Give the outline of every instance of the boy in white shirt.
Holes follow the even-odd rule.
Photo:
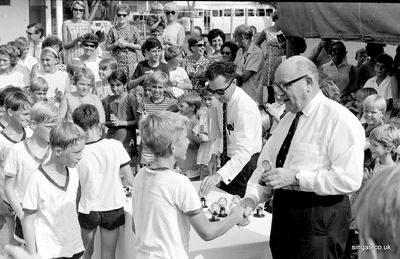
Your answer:
[[[13,210],[16,214],[15,219],[15,225],[10,231],[14,231],[14,238],[18,241],[23,242],[22,227],[21,222],[24,215],[22,207],[23,197],[29,178],[34,171],[37,170],[38,166],[48,160],[50,156],[49,134],[50,130],[59,120],[58,109],[55,105],[42,101],[32,106],[30,113],[30,118],[31,122],[30,126],[33,130],[33,133],[31,137],[16,144],[11,148],[4,162],[5,188],[5,194]]]
[[[91,258],[94,246],[94,238],[97,228],[100,227],[102,258],[114,259],[119,229],[125,222],[123,206],[124,207],[126,198],[121,179],[120,172],[123,176],[125,186],[132,186],[133,182],[133,173],[130,166],[131,160],[129,154],[123,146],[121,142],[114,139],[105,139],[101,137],[101,129],[98,110],[92,104],[83,104],[74,110],[72,115],[73,121],[85,131],[87,135],[85,148],[83,152],[82,157],[77,167],[79,173],[81,188],[81,195],[78,208],[79,214],[78,218],[81,228],[81,233],[85,248],[85,258]]]
[[[32,135],[32,131],[28,127],[29,124],[30,110],[32,103],[32,98],[23,92],[17,91],[13,91],[6,95],[4,100],[5,118],[7,122],[7,126],[0,132],[0,193],[2,200],[0,201],[2,210],[2,214],[7,216],[7,221],[9,232],[9,244],[19,244],[14,238],[14,231],[15,219],[14,212],[5,194],[4,183],[4,162],[11,148],[16,144],[28,138]],[[8,210],[5,214],[4,207],[8,207]]]
[[[192,225],[201,238],[205,240],[211,240],[223,234],[235,225],[245,223],[250,212],[243,209],[239,206],[232,208],[231,213],[227,218],[221,221],[211,223],[204,214],[202,208],[199,197],[194,187],[186,176],[180,174],[173,169],[177,160],[185,160],[188,145],[187,130],[190,121],[182,115],[166,111],[157,111],[142,118],[139,123],[139,128],[142,141],[154,152],[154,160],[146,167],[141,169],[134,179],[133,192],[133,228],[135,229],[134,248],[137,259],[146,258],[175,258],[183,259],[188,258],[190,225]]]
[[[75,168],[81,158],[85,142],[85,134],[81,128],[71,122],[63,121],[50,130],[50,144],[52,151],[50,160],[46,163],[40,166],[31,176],[28,182],[23,201],[23,207],[24,213],[23,226],[24,236],[28,252],[31,254],[37,253],[44,258],[80,258],[84,251],[78,219],[77,209],[77,205],[79,182],[79,175]]]

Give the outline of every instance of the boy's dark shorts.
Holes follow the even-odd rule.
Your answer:
[[[123,207],[118,209],[109,211],[92,211],[88,214],[79,213],[78,218],[81,227],[85,229],[91,230],[97,228],[97,226],[109,230],[113,230],[125,224],[125,218],[124,211]]]

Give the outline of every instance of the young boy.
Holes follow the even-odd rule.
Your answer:
[[[381,54],[375,58],[375,64],[374,68],[376,75],[372,78],[368,79],[364,85],[364,88],[368,88],[368,87],[376,89],[379,95],[381,95],[386,100],[387,104],[387,110],[390,110],[393,98],[392,95],[391,82],[391,78],[389,73],[393,65],[393,58],[386,54]]]
[[[239,206],[232,208],[230,215],[224,220],[211,223],[204,215],[198,194],[188,178],[180,174],[173,169],[177,161],[185,160],[188,144],[187,133],[189,122],[187,118],[179,114],[166,111],[159,111],[144,117],[139,123],[140,134],[144,143],[152,150],[155,155],[154,161],[147,167],[141,169],[134,179],[132,207],[133,211],[133,225],[135,229],[134,250],[137,258],[176,258],[183,259],[188,258],[190,225],[192,225],[201,238],[205,240],[211,240],[223,234],[235,225],[244,223],[247,219],[248,212]]]
[[[5,115],[5,111],[4,104],[5,98],[9,93],[14,92],[23,92],[22,88],[18,87],[11,86],[7,86],[7,87],[0,90],[0,131],[4,129],[7,125],[7,120]]]
[[[139,115],[139,120],[143,115],[151,114],[157,111],[164,111],[170,109],[170,107],[176,104],[175,100],[165,96],[164,93],[166,88],[169,81],[168,74],[160,71],[156,71],[150,75],[149,80],[149,84],[151,88],[151,96],[143,100],[143,104],[139,106],[137,111]],[[140,164],[145,165],[149,163],[153,160],[153,155],[151,151],[147,146],[142,144],[141,153],[141,157]]]
[[[44,78],[40,77],[35,77],[31,79],[30,84],[30,85],[27,90],[28,90],[29,95],[32,97],[33,103],[36,103],[40,101],[46,101],[46,97],[47,93],[49,87],[47,82]]]
[[[198,121],[197,116],[197,112],[200,108],[201,104],[201,97],[196,93],[185,93],[178,98],[178,104],[180,113],[189,119],[189,125],[187,133],[188,138],[190,142],[187,150],[186,159],[177,163],[178,166],[182,174],[186,175],[191,181],[198,181],[200,177],[200,167],[197,163],[197,156],[199,148],[199,144],[201,140],[198,136],[193,133],[193,129],[196,125]]]
[[[36,252],[44,258],[80,258],[84,251],[78,219],[77,208],[77,202],[79,182],[79,176],[75,167],[81,158],[85,143],[85,134],[80,127],[71,122],[63,121],[50,130],[50,136],[51,156],[48,162],[39,166],[39,168],[33,172],[28,182],[24,197],[22,206],[24,211],[23,228],[28,253],[35,254]]]
[[[145,42],[142,47],[145,51],[145,55],[147,59],[139,62],[133,74],[128,86],[128,92],[134,88],[138,85],[143,85],[144,81],[149,75],[155,71],[161,71],[169,75],[169,70],[167,64],[160,62],[162,46],[161,42],[157,38],[149,37]]]
[[[103,100],[108,96],[112,96],[113,94],[110,87],[108,80],[109,77],[113,71],[117,70],[117,60],[114,58],[103,58],[99,63],[99,76],[101,80],[102,81],[96,82],[96,83],[95,87],[92,92],[93,94],[97,94],[101,100]]]
[[[125,224],[124,214],[125,196],[123,185],[128,186],[133,186],[133,174],[130,165],[131,160],[129,155],[120,141],[113,139],[102,138],[98,112],[95,106],[88,104],[84,104],[75,109],[72,115],[74,123],[81,127],[87,134],[85,148],[83,151],[82,158],[77,167],[79,174],[81,189],[81,195],[78,208],[79,213],[78,217],[81,228],[82,237],[85,248],[85,258],[91,258],[94,246],[94,237],[98,226],[101,230],[101,246],[108,249],[102,249],[102,257],[111,259],[115,258],[115,253],[119,227]],[[121,180],[120,171],[123,176],[124,185]]]
[[[156,39],[161,40],[161,36],[167,24],[167,20],[165,15],[164,13],[164,9],[162,4],[157,2],[154,2],[151,6],[151,11],[150,11],[152,15],[148,17],[147,24],[149,26],[150,36],[153,37],[158,38]]]
[[[0,133],[0,193],[2,200],[0,201],[2,208],[5,203],[8,207],[9,214],[7,216],[7,221],[9,232],[9,243],[12,244],[19,244],[14,238],[14,233],[13,231],[15,222],[12,214],[13,210],[5,194],[4,183],[4,162],[10,150],[15,144],[28,138],[32,135],[32,131],[28,127],[30,119],[30,110],[32,103],[32,99],[25,93],[16,91],[8,94],[5,98],[4,104],[5,112],[5,117],[8,124]]]
[[[22,207],[23,197],[29,177],[37,169],[39,165],[46,161],[50,158],[49,133],[50,129],[59,121],[58,108],[54,105],[44,101],[40,101],[33,105],[30,111],[30,118],[31,122],[30,126],[33,130],[33,133],[31,137],[16,144],[10,149],[9,153],[4,162],[5,186],[5,194],[13,210],[16,214],[15,221],[15,229],[13,224],[13,227],[10,231],[14,232],[14,238],[21,242],[23,241],[22,228],[21,222],[24,216]]]
[[[353,65],[350,67],[349,76],[349,92],[354,98],[354,94],[359,90],[361,86],[359,84],[358,86],[361,65],[364,63],[367,58],[367,53],[365,49],[361,47],[356,53],[355,58],[357,62],[357,65]]]

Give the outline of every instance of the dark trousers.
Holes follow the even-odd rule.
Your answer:
[[[225,183],[221,182],[221,184],[219,188],[233,195],[239,195],[240,197],[244,197],[246,189],[247,183],[257,166],[257,162],[259,155],[259,153],[257,153],[252,156],[250,160],[244,167],[238,175],[227,185]],[[229,156],[228,158],[228,162],[230,160]]]
[[[345,250],[351,216],[348,196],[343,195],[327,196],[320,196],[310,192],[306,192],[283,190],[281,189],[274,192],[273,202],[272,225],[270,239],[270,247],[274,259],[320,259],[341,258]]]

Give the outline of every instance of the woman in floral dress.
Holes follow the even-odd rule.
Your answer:
[[[130,79],[138,62],[142,60],[142,55],[136,50],[141,50],[141,46],[139,40],[139,33],[136,27],[132,24],[128,23],[129,7],[126,5],[119,5],[117,8],[117,22],[115,26],[111,28],[108,34],[106,44],[105,42],[105,47],[107,51],[111,51],[111,55],[117,60],[118,64],[118,69],[124,71]]]
[[[195,36],[188,40],[188,45],[189,50],[194,54],[186,57],[183,61],[182,66],[186,71],[192,83],[194,91],[202,95],[202,91],[204,90],[205,82],[207,82],[205,75],[206,70],[212,62],[208,59],[204,57],[205,49],[205,44],[203,38],[200,36]]]

